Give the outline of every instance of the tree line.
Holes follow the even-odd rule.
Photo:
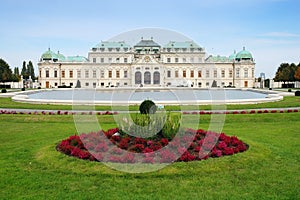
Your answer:
[[[25,79],[29,79],[30,76],[32,80],[34,80],[36,79],[33,65],[31,61],[29,61],[27,65],[25,61],[23,61],[23,63],[21,73],[19,72],[19,68],[17,67],[16,66],[13,70],[13,72],[7,62],[4,59],[0,58],[0,82],[18,82],[21,80],[21,76]]]
[[[279,82],[291,82],[300,81],[300,62],[297,66],[295,63],[288,64],[290,63],[282,63],[278,68],[276,73],[275,76],[274,81]]]

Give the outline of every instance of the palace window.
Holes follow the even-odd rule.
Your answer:
[[[110,64],[112,62],[112,58],[110,58],[108,60]]]
[[[109,78],[112,78],[112,71],[110,70],[108,74]]]
[[[100,77],[103,78],[104,78],[104,71],[102,69],[100,72]]]
[[[170,78],[171,76],[171,71],[169,69],[167,72],[167,77]]]
[[[70,70],[69,73],[69,78],[73,78],[73,70]]]
[[[116,58],[116,59],[117,64],[120,60],[120,58]]]
[[[62,78],[65,78],[65,71],[63,70],[62,72],[61,70]]]
[[[96,70],[93,70],[93,78],[96,78]]]
[[[179,74],[177,70],[175,72],[175,78],[178,78],[179,76]]]
[[[182,58],[183,63],[186,63],[186,58]]]
[[[120,71],[118,69],[116,72],[116,78],[120,78]]]
[[[231,68],[229,71],[229,78],[232,78],[233,76],[233,70]]]
[[[175,58],[175,62],[178,63],[178,58]]]
[[[57,74],[58,74],[56,69],[54,72],[54,77],[57,78]]]
[[[100,61],[102,63],[104,63],[104,58],[101,58]]]
[[[85,70],[85,78],[89,78],[89,70]]]
[[[96,58],[93,58],[93,63],[96,63]]]
[[[202,71],[200,69],[198,72],[198,78],[201,78],[202,76]]]
[[[46,78],[49,78],[49,70],[46,70]]]
[[[170,63],[171,62],[171,58],[167,58],[167,62]]]
[[[206,78],[209,78],[209,70],[206,70]]]
[[[226,70],[222,69],[221,74],[222,78],[225,78],[225,71]]]
[[[79,70],[77,70],[77,78],[81,78],[81,71]]]
[[[190,73],[190,77],[193,78],[194,78],[194,73],[193,69]]]
[[[194,58],[192,56],[190,59],[191,64],[192,63],[194,63]]]
[[[254,77],[254,68],[252,68],[252,77]]]
[[[240,68],[236,69],[236,78],[239,78],[240,76],[240,69],[238,69]]]
[[[217,78],[217,70],[214,70],[214,78]]]
[[[184,69],[183,74],[184,79],[186,76],[186,71]]]
[[[247,78],[248,78],[248,69],[246,69],[248,68],[244,69],[244,77]]]
[[[87,82],[86,81],[85,86],[89,86],[89,83]]]
[[[128,62],[128,58],[124,58],[124,63],[127,63]]]
[[[124,78],[127,78],[128,76],[128,71],[124,71]]]

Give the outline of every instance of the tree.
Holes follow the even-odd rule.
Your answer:
[[[29,61],[28,65],[27,63],[27,68],[28,76],[30,76],[32,80],[35,80],[35,76],[34,69],[33,65],[31,61]]]
[[[29,77],[28,72],[26,67],[26,63],[27,62],[23,61],[23,64],[21,72],[21,76],[23,76],[23,79],[28,79]]]
[[[294,75],[295,73],[296,66],[293,62],[291,65],[287,63],[281,63],[277,70],[274,80],[275,81],[283,81],[284,83],[290,81],[295,81]]]
[[[21,75],[19,73],[19,69],[20,68],[16,67],[14,69],[14,74],[18,76]]]
[[[294,78],[299,81],[300,81],[300,64],[298,64],[298,66],[294,75]]]
[[[8,64],[7,63],[7,62],[0,58],[0,82],[8,82],[12,81],[12,72]]]
[[[155,114],[155,113],[157,109],[157,107],[153,101],[149,100],[144,100],[141,104],[139,108],[140,113],[143,114]]]

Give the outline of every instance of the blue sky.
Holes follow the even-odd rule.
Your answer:
[[[235,50],[242,50],[243,46],[252,53],[256,63],[256,76],[265,71],[267,77],[273,77],[281,62],[300,62],[300,1],[294,0],[184,0],[151,0],[147,1],[129,0],[54,0],[50,1],[36,0],[2,0],[0,12],[0,57],[7,61],[11,67],[21,67],[23,60],[27,61],[32,60],[36,68],[39,57],[50,46],[53,51],[59,51],[65,55],[81,55],[86,56],[90,48],[103,40],[107,40],[120,33],[141,28],[154,27],[176,31],[190,38],[206,49],[207,54],[228,56]]]

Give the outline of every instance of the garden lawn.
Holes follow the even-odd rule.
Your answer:
[[[251,146],[248,151],[234,155],[201,161],[175,163],[159,171],[142,174],[129,174],[113,170],[100,163],[77,159],[73,157],[69,157],[55,150],[56,144],[76,132],[72,116],[66,115],[0,115],[0,135],[1,139],[0,148],[1,155],[0,162],[0,199],[300,199],[299,189],[300,185],[300,138],[299,134],[300,120],[300,113],[279,113],[275,114],[259,114],[227,115],[223,131],[229,135],[235,135]],[[104,129],[113,128],[114,124],[112,116],[98,116]],[[201,116],[200,126],[206,129],[210,120],[210,115]],[[199,115],[191,115],[190,126],[195,126],[194,122]]]

